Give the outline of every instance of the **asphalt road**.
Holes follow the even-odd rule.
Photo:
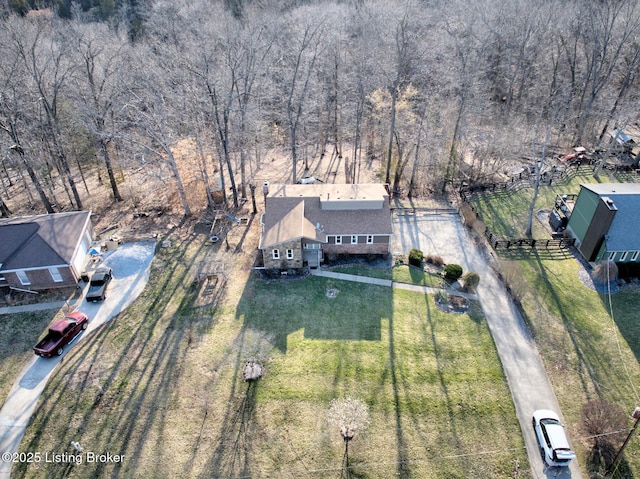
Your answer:
[[[488,262],[474,243],[457,214],[434,214],[418,210],[415,214],[394,214],[394,233],[392,247],[392,253],[407,254],[411,248],[421,249],[425,255],[439,255],[447,263],[456,263],[461,265],[464,271],[475,271],[481,276],[477,292],[507,378],[523,434],[533,477],[538,478],[565,478],[582,479],[577,461],[572,461],[571,467],[546,467],[542,459],[532,425],[532,413],[537,409],[552,409],[562,416],[557,400],[536,347],[520,314],[514,305],[504,286],[490,267]]]
[[[65,351],[61,357],[47,358],[33,357],[21,372],[0,411],[0,454],[17,452],[24,433],[41,394],[54,370],[70,349],[83,339],[88,333],[104,324],[122,311],[137,298],[146,285],[155,249],[155,243],[151,242],[123,244],[115,251],[106,253],[102,264],[112,267],[114,278],[108,288],[106,301],[92,304],[82,300],[74,308],[87,314],[90,320],[87,330],[76,339],[72,344],[65,347]],[[13,463],[0,459],[0,479],[9,478]]]

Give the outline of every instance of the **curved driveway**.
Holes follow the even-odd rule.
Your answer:
[[[87,333],[99,327],[122,311],[137,298],[146,285],[155,249],[155,242],[123,244],[118,250],[105,254],[104,264],[113,268],[114,277],[107,291],[108,295],[105,301],[100,303],[88,303],[82,300],[76,309],[86,313],[90,320]],[[18,451],[19,445],[39,398],[53,371],[70,348],[83,339],[86,334],[81,334],[72,345],[66,347],[62,357],[46,358],[34,356],[23,369],[0,411],[0,453],[14,452]],[[0,461],[0,479],[9,478],[12,466],[10,462]]]
[[[565,478],[582,479],[577,461],[573,461],[570,468],[545,467],[540,453],[532,426],[532,413],[537,409],[553,409],[562,415],[556,398],[537,349],[522,318],[503,285],[475,244],[457,214],[436,214],[418,211],[414,214],[398,214],[394,216],[394,231],[392,251],[405,254],[412,248],[419,248],[425,255],[440,255],[445,262],[460,264],[465,271],[476,271],[481,277],[477,292],[506,375],[522,430],[534,478]]]

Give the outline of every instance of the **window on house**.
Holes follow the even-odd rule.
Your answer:
[[[616,254],[616,252],[610,252],[608,256],[608,260],[611,261],[613,261]]]
[[[619,261],[623,262],[626,261],[627,255],[628,257],[628,253],[626,250],[622,255]]]
[[[287,249],[286,252],[286,256],[289,260],[294,258],[294,253],[292,249]]]
[[[272,252],[272,258],[275,259],[280,259],[280,253],[278,249],[273,249]]]
[[[638,256],[640,253],[639,251],[635,251],[632,256],[631,261],[636,261],[638,257]]]
[[[358,239],[357,235],[352,235],[351,238],[351,244],[356,244],[358,243]]]
[[[17,271],[16,273],[22,285],[30,285],[31,283],[25,271]]]
[[[337,245],[341,245],[342,243],[342,236],[336,236],[335,239],[335,244]]]
[[[366,243],[369,244],[373,244],[374,240],[373,242],[374,236],[372,235],[368,235],[367,238]]]
[[[54,282],[62,282],[63,280],[62,276],[58,268],[52,267],[49,270],[51,276]]]

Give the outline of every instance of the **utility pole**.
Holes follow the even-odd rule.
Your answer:
[[[635,423],[613,461],[605,473],[605,478],[611,474],[612,476],[617,467],[617,464],[620,458],[628,443],[638,427],[640,423],[640,407],[636,407],[632,414],[632,418],[635,419]]]

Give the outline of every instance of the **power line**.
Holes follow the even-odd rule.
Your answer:
[[[635,397],[636,404],[640,403],[638,393],[632,380],[631,375],[623,356],[622,347],[621,347],[618,333],[619,329],[615,320],[614,315],[612,298],[610,274],[610,263],[608,260],[607,265],[607,294],[610,316],[612,323],[616,343],[621,361],[628,380]]]

